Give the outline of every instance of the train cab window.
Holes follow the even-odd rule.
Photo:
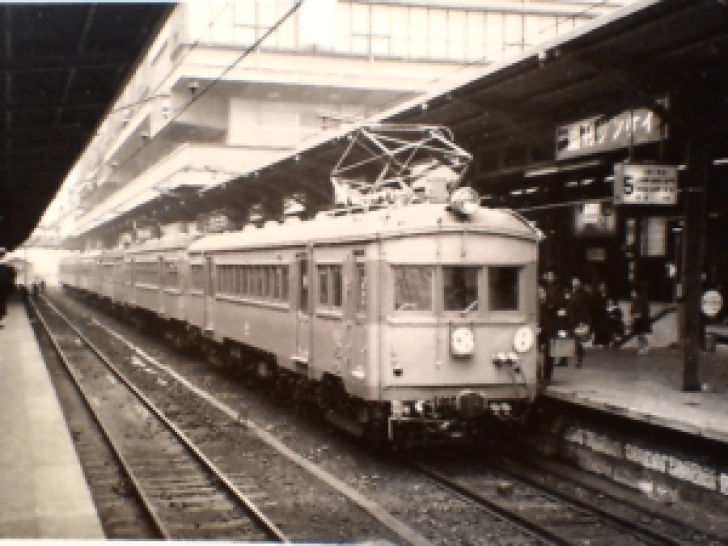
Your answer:
[[[475,267],[455,266],[445,266],[443,269],[443,299],[445,311],[456,311],[461,312],[477,310],[478,300],[478,276],[479,268]]]
[[[393,266],[394,288],[394,302],[396,311],[428,311],[432,310],[433,302],[432,292],[434,268],[430,266]]]
[[[489,309],[495,311],[518,310],[519,306],[519,284],[520,268],[509,266],[507,267],[490,267],[488,271],[489,297]]]

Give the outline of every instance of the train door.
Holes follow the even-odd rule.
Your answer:
[[[297,271],[297,287],[296,334],[296,353],[294,358],[300,362],[308,364],[310,355],[312,333],[310,279],[310,273],[309,252],[303,252],[296,255]]]
[[[212,311],[215,292],[214,293],[215,287],[214,281],[215,271],[213,261],[211,257],[205,257],[205,284],[204,323],[204,329],[208,331],[212,331],[214,327],[213,322]]]
[[[369,287],[366,262],[363,249],[356,249],[349,255],[347,267],[345,315],[345,333],[346,337],[344,345],[346,349],[347,372],[349,378],[362,379],[367,375],[368,342],[368,331]]]

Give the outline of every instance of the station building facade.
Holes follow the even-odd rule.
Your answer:
[[[467,79],[485,66],[502,61],[535,44],[572,30],[629,2],[625,0],[606,1],[474,0],[465,3],[442,0],[414,1],[340,0],[334,3],[333,35],[327,44],[309,45],[306,36],[312,32],[292,0],[247,0],[243,2],[192,2],[179,4],[153,42],[61,190],[58,230],[62,238],[78,237],[95,230],[84,244],[92,246],[114,246],[120,226],[102,232],[98,230],[157,196],[187,188],[203,188],[254,170],[347,123],[363,119],[417,96],[433,86]]]

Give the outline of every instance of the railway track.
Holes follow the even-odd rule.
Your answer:
[[[679,520],[664,517],[615,497],[608,498],[600,491],[589,491],[561,479],[549,486],[547,476],[507,458],[487,457],[484,462],[473,463],[471,458],[465,463],[452,461],[426,461],[404,457],[405,463],[421,472],[441,486],[466,498],[487,510],[514,522],[550,543],[568,545],[658,545],[683,546],[701,544],[716,546],[725,544],[725,538],[704,533]]]
[[[155,530],[157,539],[228,539],[250,541],[271,541],[290,543],[279,527],[269,519],[251,498],[265,496],[264,492],[252,491],[244,494],[236,483],[245,482],[248,477],[224,475],[207,456],[136,387],[59,311],[53,307],[55,313],[35,313],[68,371],[124,473],[125,485],[138,498]]]
[[[624,504],[614,511],[617,500],[608,503],[600,491],[594,491],[595,503],[579,493],[570,493],[563,479],[550,489],[544,489],[543,477],[548,474],[539,470],[529,472],[515,468],[508,458],[497,461],[491,454],[484,463],[472,457],[439,459],[412,467],[395,464],[388,470],[378,463],[368,470],[379,474],[369,483],[358,479],[358,491],[344,493],[349,498],[359,497],[355,502],[399,534],[402,543],[419,544],[450,544],[455,537],[460,543],[526,545],[563,544],[596,545],[605,544],[725,544],[724,540],[682,524]],[[98,335],[104,330],[158,370],[160,379],[178,382],[190,404],[213,405],[230,419],[240,419],[239,414],[220,400],[236,398],[234,384],[225,383],[225,388],[208,392],[192,385],[100,322],[93,320],[89,322],[91,334]],[[342,493],[348,488],[333,484],[337,479],[294,453],[284,455]],[[363,471],[349,466],[338,478],[352,484],[349,479]],[[177,421],[191,413],[186,406],[173,412]],[[256,434],[268,434],[249,422],[246,427],[259,430]],[[428,480],[421,479],[423,471],[429,476]],[[281,444],[274,437],[266,441]],[[225,422],[214,425],[224,428]],[[483,448],[483,454],[493,451]],[[210,434],[202,429],[199,434]]]

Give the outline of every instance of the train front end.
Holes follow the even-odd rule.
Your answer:
[[[431,213],[414,206],[409,212],[420,216],[399,220],[399,226],[414,225],[411,234],[382,239],[381,260],[383,308],[380,341],[380,399],[389,402],[387,433],[391,441],[409,443],[466,438],[484,434],[489,419],[515,420],[523,416],[538,393],[537,302],[537,260],[539,232],[512,211],[482,208],[477,203],[477,196],[467,187],[447,207],[431,208],[435,216],[433,230],[422,229],[422,215]]]

